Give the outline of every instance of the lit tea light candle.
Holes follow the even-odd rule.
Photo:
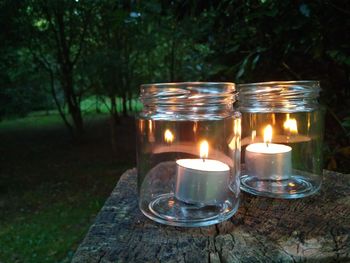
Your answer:
[[[209,145],[207,141],[203,141],[200,145],[200,159],[180,159],[176,161],[177,167],[175,195],[177,199],[187,203],[202,205],[214,205],[221,202],[227,198],[230,169],[228,165],[218,160],[207,159],[209,154]]]
[[[249,175],[258,177],[259,179],[268,180],[281,180],[289,178],[291,174],[292,169],[291,154],[292,148],[286,145],[280,144],[271,143],[272,137],[272,128],[269,124],[264,131],[264,143],[257,143],[251,144],[246,147],[245,158],[245,163],[247,172]]]

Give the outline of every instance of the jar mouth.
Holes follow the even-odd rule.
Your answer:
[[[263,111],[261,112],[272,111],[286,112],[301,111],[309,111],[315,108],[318,103],[317,100],[321,91],[319,81],[311,80],[302,80],[300,81],[276,81],[242,84],[238,85],[239,95],[239,104],[242,111],[256,112]]]
[[[178,82],[174,83],[165,83],[145,84],[141,85],[140,94],[140,99],[143,104],[146,111],[155,112],[162,118],[173,114],[175,117],[182,118],[181,116],[191,117],[195,119],[203,119],[207,116],[212,115],[220,115],[219,112],[227,112],[233,108],[232,106],[236,99],[237,93],[234,83],[226,82]]]
[[[172,87],[176,88],[192,86],[195,87],[209,87],[222,88],[220,89],[226,88],[232,91],[235,91],[235,84],[231,82],[173,82],[174,83],[170,82],[166,83],[159,83],[143,84],[141,85],[141,89],[155,88],[167,88]]]
[[[298,80],[294,81],[276,81],[260,82],[248,83],[238,84],[239,88],[244,88],[254,86],[267,86],[286,85],[292,85],[311,86],[320,88],[319,87],[319,81],[317,80]]]
[[[145,104],[182,105],[183,103],[200,106],[203,106],[207,104],[212,104],[233,103],[236,98],[236,91],[234,83],[226,82],[180,82],[176,83],[167,83],[145,84],[141,85],[140,96],[141,101]]]

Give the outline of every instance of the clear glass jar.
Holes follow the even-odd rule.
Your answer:
[[[318,103],[320,88],[318,81],[277,81],[273,82],[254,83],[239,85],[239,109],[242,114],[242,160],[244,164],[241,176],[241,189],[249,193],[262,196],[291,199],[308,196],[318,191],[321,185],[323,164],[322,159],[322,147],[324,127],[324,110]]]
[[[233,83],[188,82],[186,83],[142,84],[140,98],[145,107],[137,119],[137,158],[139,205],[140,209],[147,217],[160,223],[177,226],[204,226],[218,223],[231,217],[237,210],[239,203],[240,143],[241,135],[241,117],[239,113],[234,111],[233,107],[236,97],[235,87]]]

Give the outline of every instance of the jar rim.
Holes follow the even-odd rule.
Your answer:
[[[293,80],[295,81],[281,80],[282,81],[275,80],[277,81],[273,81],[259,82],[248,83],[236,84],[241,88],[253,86],[257,86],[257,85],[261,86],[270,85],[294,85],[292,84],[301,85],[308,85],[312,84],[318,86],[319,88],[320,82],[317,80]]]
[[[172,87],[191,86],[205,86],[218,87],[222,87],[231,88],[231,91],[235,91],[236,90],[235,83],[231,82],[205,82],[199,81],[201,82],[171,82],[157,83],[143,84],[141,85],[141,89],[153,88],[154,87],[160,88],[161,87]]]
[[[282,112],[305,111],[310,111],[317,107],[318,103],[317,99],[321,90],[319,81],[313,80],[298,80],[296,81],[275,81],[254,83],[240,84],[238,86],[239,96],[238,94],[239,107],[241,111],[258,112],[269,112],[278,111]]]
[[[140,94],[140,100],[144,106],[144,113],[150,113],[154,118],[163,119],[175,118],[176,119],[195,119],[200,120],[208,118],[223,118],[232,114],[233,107],[232,107],[236,100],[237,94],[235,84],[230,82],[176,82],[172,83],[163,83],[147,84],[141,85]]]

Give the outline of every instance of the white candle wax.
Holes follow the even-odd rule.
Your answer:
[[[281,180],[289,178],[292,170],[291,155],[292,148],[286,145],[269,143],[270,144],[262,143],[255,143],[247,146],[245,154],[245,160],[246,170],[249,175],[258,177],[259,179],[270,180]]]
[[[224,163],[217,160],[207,159],[181,159],[177,161],[177,171],[175,195],[177,199],[189,203],[205,205],[214,205],[221,202],[226,199],[228,191],[229,177],[230,167]]]

